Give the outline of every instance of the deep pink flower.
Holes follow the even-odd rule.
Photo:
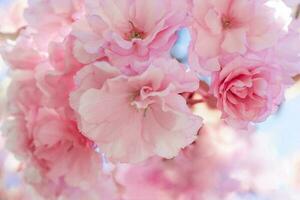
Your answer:
[[[253,58],[249,59],[244,57],[236,56],[238,57],[223,60],[221,64],[222,68],[220,72],[216,72],[213,76],[212,85],[212,90],[218,102],[217,106],[223,113],[222,117],[229,123],[235,126],[244,128],[251,122],[259,122],[263,121],[271,114],[276,111],[283,99],[283,92],[289,82],[290,77],[285,74],[284,71],[277,67],[264,62],[258,58]]]
[[[74,51],[77,58],[84,63],[89,63],[102,57],[107,57],[112,64],[122,67],[127,67],[131,64],[137,65],[137,63],[147,61],[153,57],[162,56],[169,56],[169,52],[177,37],[176,32],[178,28],[184,25],[186,17],[186,1],[158,0],[146,0],[142,1],[138,0],[86,0],[86,16],[78,21],[74,24],[72,34],[76,36],[78,40],[77,45]]]
[[[115,161],[128,162],[139,162],[155,154],[167,158],[171,158],[177,155],[180,149],[188,145],[193,141],[201,125],[201,119],[193,115],[187,106],[185,100],[179,93],[186,91],[194,91],[198,86],[197,78],[190,73],[186,72],[175,60],[157,60],[151,64],[147,70],[141,75],[128,77],[121,75],[110,78],[116,74],[116,69],[112,67],[107,63],[96,63],[81,70],[78,75],[79,87],[71,96],[71,104],[78,113],[79,117],[79,125],[86,136],[95,142],[104,153],[110,158]]]

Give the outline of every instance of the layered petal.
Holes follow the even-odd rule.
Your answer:
[[[194,140],[198,130],[201,126],[201,119],[193,115],[187,106],[184,99],[178,94],[187,91],[192,91],[197,89],[197,80],[192,74],[185,71],[178,63],[162,59],[153,62],[142,75],[128,77],[120,74],[106,63],[100,63],[88,67],[78,74],[78,78],[81,79],[78,90],[71,94],[71,103],[78,114],[80,127],[82,131],[87,137],[96,142],[100,149],[110,158],[115,161],[128,162],[138,162],[156,154],[166,158],[170,158],[176,156],[180,149],[191,143]],[[98,70],[99,75],[95,74]]]

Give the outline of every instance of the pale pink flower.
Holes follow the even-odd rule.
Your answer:
[[[267,61],[269,63],[273,63],[279,65],[285,72],[291,76],[296,76],[294,75],[300,74],[300,47],[299,49],[300,41],[300,25],[298,21],[294,21],[294,22],[290,24],[289,32],[286,34],[281,38],[279,40],[272,48],[265,50],[265,54],[264,57]]]
[[[31,126],[31,122],[28,118],[36,115],[38,107],[41,101],[41,93],[35,84],[34,76],[32,72],[29,71],[27,72],[14,73],[12,82],[8,88],[7,107],[4,117],[4,122],[3,133],[6,138],[6,145],[10,151],[14,153],[17,158],[24,160],[29,157],[30,153],[28,146],[28,134],[27,127]]]
[[[54,184],[58,184],[63,180],[67,186],[86,188],[96,183],[97,177],[101,175],[101,161],[100,156],[94,149],[93,143],[84,137],[77,129],[76,122],[66,118],[66,112],[62,109],[56,111],[52,109],[44,108],[40,108],[31,115],[23,116],[15,116],[13,118],[6,121],[6,126],[5,133],[8,140],[8,147],[21,158],[25,165],[33,167],[42,178],[47,178]]]
[[[99,89],[103,86],[104,82],[108,79],[113,78],[121,74],[117,68],[113,68],[109,63],[105,62],[96,62],[92,64],[87,66],[86,66],[79,71],[76,75],[74,79],[76,86],[76,90],[73,91],[70,95],[70,104],[72,108],[76,111],[78,111],[81,97],[86,91],[92,88]]]
[[[77,186],[88,187],[89,184],[94,184],[101,168],[100,156],[93,150],[93,143],[84,137],[77,129],[76,122],[69,120],[63,110],[55,110],[44,108],[40,108],[34,120],[34,123],[32,131],[32,143],[31,143],[33,150],[33,159],[37,162],[41,172],[45,176],[52,180],[57,180],[63,176],[66,183],[71,186]]]
[[[32,37],[32,32],[28,30],[24,30],[22,31],[21,31],[19,36],[16,40],[15,44],[12,44],[8,42],[3,42],[5,43],[0,44],[0,53],[2,57],[9,65],[12,69],[33,70],[39,63],[43,62],[46,58],[46,56],[41,53],[38,49],[36,44]]]
[[[78,21],[74,24],[72,34],[76,36],[78,40],[77,45],[74,51],[78,60],[84,63],[89,63],[102,57],[107,57],[110,62],[117,66],[126,67],[131,64],[147,61],[153,57],[162,56],[169,56],[169,52],[177,37],[176,32],[180,27],[184,25],[187,13],[185,1],[160,0],[146,0],[142,1],[138,0],[86,0],[86,16]]]
[[[55,41],[60,42],[70,33],[71,26],[74,21],[79,19],[83,12],[83,0],[28,0],[28,7],[25,11],[24,15],[30,29],[33,29],[35,32],[33,36],[38,45],[40,49],[47,51],[48,45],[51,41]]]
[[[75,85],[73,80],[75,75],[77,71],[83,67],[74,57],[72,51],[74,45],[74,41],[72,37],[68,37],[63,43],[54,43],[54,42],[49,45],[49,60],[38,65],[35,72],[36,83],[39,88],[42,92],[45,97],[45,103],[47,107],[57,108],[62,107],[69,108],[69,96],[70,92],[74,89]],[[58,84],[61,87],[57,87]]]
[[[52,65],[54,70],[61,73],[66,74],[74,74],[80,69],[84,66],[76,60],[73,53],[73,49],[75,45],[74,42],[74,37],[73,37],[69,35],[63,42],[52,42],[49,46],[49,51],[48,49],[49,57],[49,61],[50,65]]]
[[[98,178],[102,176],[101,167],[101,156],[96,152],[94,143],[82,135],[78,129],[73,112],[67,106],[54,109],[42,106],[47,104],[48,100],[36,85],[34,74],[29,71],[18,71],[13,74],[13,80],[9,90],[8,103],[8,107],[4,123],[4,134],[7,140],[7,146],[22,162],[25,167],[25,171],[35,171],[34,175],[30,176],[29,182],[37,187],[43,187],[47,190],[55,190],[64,191],[64,187],[60,187],[62,182],[67,187],[77,187],[80,189],[87,189],[92,185],[97,183]]]
[[[163,60],[155,60],[144,73],[138,76],[133,76],[129,77],[122,75],[111,78],[117,71],[107,63],[97,63],[81,70],[78,75],[79,92],[75,90],[74,94],[71,95],[71,104],[78,113],[79,117],[79,123],[83,133],[89,138],[94,141],[105,154],[114,161],[129,162],[138,162],[144,160],[150,156],[157,155],[167,158],[171,158],[177,155],[180,149],[188,145],[194,140],[202,122],[200,118],[193,115],[187,106],[185,100],[179,93],[186,91],[194,91],[198,86],[197,78],[192,74],[187,72],[174,60]]]
[[[278,13],[279,8],[273,5],[276,3],[281,3],[270,0],[214,0],[210,1],[200,0],[193,0],[192,7],[192,12],[193,22],[191,26],[193,42],[190,48],[191,50],[189,59],[190,61],[190,65],[203,73],[220,70],[220,66],[217,59],[220,54],[229,53],[235,53],[244,54],[249,49],[255,51],[260,51],[274,45],[283,32],[283,27],[288,24],[289,15],[285,13],[284,14]]]
[[[290,77],[279,67],[265,62],[257,57],[246,58],[246,57],[237,56],[224,59],[221,63],[222,68],[221,71],[217,72],[213,75],[212,86],[212,91],[217,100],[217,106],[223,113],[222,118],[232,125],[243,128],[247,127],[250,122],[260,122],[265,120],[268,116],[276,111],[283,99],[283,91],[290,82]]]

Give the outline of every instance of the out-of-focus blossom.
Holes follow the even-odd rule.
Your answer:
[[[39,51],[36,43],[33,39],[31,35],[31,32],[27,30],[23,30],[25,31],[21,31],[21,33],[17,40],[16,39],[15,44],[13,44],[9,42],[5,42],[1,44],[0,45],[0,51],[1,55],[5,61],[11,68],[16,69],[29,70],[33,70],[38,64],[42,62],[46,59],[45,55],[40,52]]]
[[[299,46],[300,42],[300,23],[297,21],[292,22],[289,27],[289,32],[279,39],[279,41],[271,48],[264,51],[264,59],[269,63],[274,63],[275,65],[279,65],[284,71],[292,76],[294,76],[298,74],[300,74],[300,50]]]
[[[192,12],[193,22],[191,26],[192,28],[192,40],[194,41],[191,46],[190,57],[190,66],[203,73],[219,70],[220,66],[218,62],[218,58],[221,54],[236,53],[243,54],[247,52],[247,50],[260,51],[274,45],[283,32],[283,27],[287,25],[290,21],[289,14],[285,12],[283,14],[277,11],[279,6],[273,6],[279,4],[284,7],[284,5],[281,1],[265,0],[223,0],[215,1],[193,0],[192,7]]]
[[[1,135],[0,137],[0,196],[2,199],[15,200],[30,200],[34,199],[38,200],[42,200],[42,199],[33,189],[33,188],[28,185],[21,179],[22,173],[20,170],[21,164],[21,163],[17,161],[13,154],[6,149],[4,143],[5,145],[5,140]]]
[[[23,12],[27,5],[27,1],[25,0],[1,0],[0,5],[0,17],[1,21],[0,26],[0,33],[14,33],[18,32],[19,29],[26,25],[26,23],[23,17]]]
[[[294,36],[291,32],[291,34],[282,39],[278,45],[276,47],[275,52],[270,55],[273,55],[268,58],[271,59],[277,60],[277,63],[285,69],[282,70],[284,70],[292,76],[294,76],[300,74],[300,50],[298,46],[300,43],[300,35],[298,34],[294,34]],[[288,52],[283,49],[287,49],[288,46]]]
[[[128,162],[138,162],[144,160],[150,156],[157,155],[167,158],[171,158],[177,155],[180,149],[183,148],[195,140],[195,136],[201,126],[201,119],[193,115],[187,106],[183,97],[178,93],[193,91],[198,87],[197,78],[191,73],[185,72],[184,68],[174,60],[166,60],[162,59],[153,62],[145,72],[138,76],[127,77],[122,75],[112,77],[119,72],[107,63],[98,63],[85,67],[78,73],[79,87],[78,91],[71,95],[71,103],[80,116],[80,121],[82,132],[89,138],[96,142],[104,153],[110,158],[115,161]]]
[[[65,39],[63,43],[51,43],[49,47],[49,59],[44,62],[40,63],[37,67],[35,76],[37,85],[42,92],[45,97],[44,106],[55,108],[64,107],[69,111],[69,96],[70,92],[74,89],[75,85],[74,78],[78,70],[80,70],[83,66],[74,57],[72,52],[74,45],[74,37],[69,37]],[[58,83],[61,87],[57,88]]]
[[[198,138],[195,143],[186,149],[178,156],[174,159],[170,160],[163,160],[158,158],[154,158],[138,165],[119,165],[117,169],[117,180],[123,188],[123,197],[125,200],[138,199],[148,200],[152,199],[181,200],[192,200],[190,199],[205,200],[209,199],[218,200],[224,199],[232,200],[234,196],[239,197],[242,199],[252,194],[258,197],[267,198],[271,196],[274,192],[278,193],[279,182],[282,175],[281,170],[271,164],[276,162],[276,158],[265,143],[259,143],[255,137],[247,137],[241,138],[239,134],[235,133],[231,128],[222,125],[203,128]],[[267,150],[268,154],[261,154],[261,150]]]
[[[101,157],[95,150],[93,143],[82,135],[77,128],[76,121],[72,120],[72,116],[67,109],[61,108],[56,110],[42,106],[45,98],[42,93],[37,87],[33,74],[29,71],[21,71],[16,74],[10,87],[11,94],[8,98],[8,108],[4,124],[4,133],[7,139],[7,147],[18,157],[25,167],[25,178],[30,183],[44,196],[58,197],[73,188],[79,191],[86,190],[92,186],[98,187],[104,187],[104,185],[97,183],[105,180],[101,171]],[[104,193],[110,191],[105,189]]]
[[[61,42],[71,31],[71,26],[74,21],[78,20],[83,13],[83,0],[28,0],[28,7],[25,11],[24,15],[30,29],[33,29],[34,31],[32,35],[39,48],[47,51],[48,45],[51,41]]]
[[[138,69],[132,69],[127,65],[148,61],[157,56],[169,56],[169,50],[175,42],[177,37],[176,31],[184,25],[187,13],[186,10],[186,1],[156,0],[146,0],[142,1],[136,0],[123,0],[119,1],[113,0],[86,0],[86,16],[74,24],[72,34],[76,36],[78,40],[75,52],[76,58],[84,63],[88,63],[105,56],[110,62],[116,66],[120,66],[127,73],[134,73],[139,72]]]

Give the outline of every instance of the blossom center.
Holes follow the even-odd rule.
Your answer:
[[[137,111],[143,111],[145,116],[147,110],[150,104],[151,105],[153,102],[153,98],[152,100],[151,94],[153,91],[152,87],[144,86],[139,91],[135,92],[131,100],[131,102],[130,104],[135,107]]]
[[[134,38],[139,39],[143,39],[144,38],[143,34],[144,36],[143,32],[139,32],[133,31],[129,33],[131,34],[130,35],[129,40],[136,39]]]
[[[127,39],[130,41],[134,39],[144,39],[145,37],[145,32],[141,31],[137,28],[135,26],[133,23],[134,22],[129,21],[129,22],[131,26],[131,31],[127,34],[125,35],[127,35]]]
[[[232,28],[233,22],[231,21],[233,21],[230,17],[224,16],[223,16],[221,20],[223,29],[228,29]]]

